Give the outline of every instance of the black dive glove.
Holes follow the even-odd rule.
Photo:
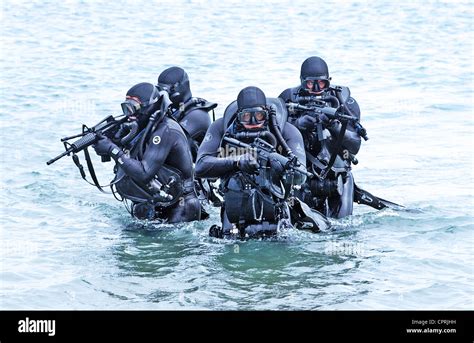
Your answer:
[[[94,146],[94,148],[96,152],[99,156],[108,156],[117,157],[123,152],[119,149],[117,145],[112,142],[109,138],[102,136],[101,136],[98,141]]]
[[[285,172],[285,163],[287,161],[282,158],[284,157],[277,153],[271,153],[269,156],[270,168],[272,173],[281,177]]]
[[[316,119],[313,117],[309,115],[304,115],[296,120],[295,122],[295,126],[301,131],[309,131],[314,130],[314,129],[316,125]]]
[[[247,153],[243,155],[237,160],[236,165],[238,169],[246,173],[251,174],[255,174],[257,173],[260,166],[258,162],[252,155]]]
[[[277,153],[271,153],[269,156],[271,172],[279,176],[283,179],[290,184],[294,184],[299,185],[305,182],[306,178],[306,174],[302,171],[292,168],[287,168],[286,163],[287,163],[287,159]],[[302,170],[306,170],[304,167],[300,166]]]
[[[326,126],[330,124],[330,120],[328,116],[327,118],[327,115],[323,113],[319,113],[318,116],[319,120],[322,124]]]

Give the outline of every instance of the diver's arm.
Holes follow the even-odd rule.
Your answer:
[[[298,159],[301,164],[306,165],[306,156],[304,146],[304,141],[302,136],[299,130],[295,126],[290,123],[286,123],[282,131],[282,135],[290,149],[291,149],[293,153]]]
[[[348,150],[352,154],[357,154],[360,148],[361,144],[361,138],[357,132],[356,132],[354,127],[349,123],[346,129],[342,143],[342,148]],[[332,138],[334,142],[338,139],[341,129],[342,125],[339,121],[334,121],[328,128],[332,135]]]
[[[183,119],[179,122],[184,131],[188,134],[190,147],[194,163],[197,159],[197,155],[198,149],[203,140],[208,129],[211,123],[210,115],[205,111],[201,109],[193,109],[186,114]]]
[[[223,119],[221,118],[211,124],[201,145],[198,151],[197,161],[195,165],[195,176],[199,178],[206,178],[221,177],[228,173],[236,170],[236,164],[233,158],[217,157],[221,151],[220,149],[221,145],[221,141],[224,134]]]
[[[349,121],[342,143],[342,148],[348,150],[352,154],[357,154],[360,148],[361,144],[361,138],[357,132],[353,124]],[[360,109],[358,104],[355,99],[351,97],[347,100],[346,104],[349,108],[352,114],[357,117],[360,122]],[[328,128],[332,135],[334,142],[338,139],[341,130],[342,124],[338,121],[333,121]]]
[[[142,160],[141,161],[131,158],[124,154],[118,157],[116,160],[125,173],[135,180],[142,183],[148,183],[154,177],[165,162],[174,144],[176,144],[178,132],[173,129],[171,129],[166,125],[161,126],[152,134],[147,146]]]
[[[290,123],[286,123],[282,131],[282,135],[286,142],[289,147],[297,158],[300,164],[301,164],[300,168],[306,170],[306,155],[304,147],[304,141],[302,136],[298,129]],[[299,173],[295,173],[293,183],[297,185],[303,184],[306,180],[306,175]]]

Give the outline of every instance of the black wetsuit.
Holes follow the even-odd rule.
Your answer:
[[[211,124],[211,120],[208,112],[197,105],[192,105],[183,112],[181,112],[174,104],[175,111],[172,116],[177,120],[188,137],[188,141],[191,151],[194,163],[196,161],[197,153],[199,147],[203,140],[207,130]],[[187,99],[188,102],[191,99]]]
[[[221,184],[239,172],[239,170],[236,166],[235,161],[235,157],[219,157],[223,147],[222,140],[227,128],[224,127],[224,119],[220,118],[211,124],[199,149],[197,160],[195,167],[196,177],[205,178],[221,178]],[[298,130],[292,125],[287,122],[282,131],[282,135],[287,144],[304,167],[306,164],[306,158],[304,150],[304,145],[302,137]],[[275,222],[275,218],[272,217],[274,210],[274,204],[268,203],[264,203],[264,215],[269,222]],[[224,233],[229,230],[234,222],[230,223],[223,210],[221,213],[222,217]],[[292,181],[295,185],[302,184],[305,180],[307,176],[297,173]]]
[[[351,171],[351,161],[350,154],[354,155],[358,153],[361,145],[361,138],[353,122],[348,123],[340,146],[336,146],[341,130],[342,124],[336,120],[329,120],[324,123],[323,128],[328,130],[323,131],[324,140],[320,139],[314,130],[308,130],[304,127],[298,127],[304,138],[305,148],[307,152],[307,168],[312,171],[314,166],[320,172],[327,169],[327,165],[331,159],[331,157],[338,149],[338,154],[341,159],[336,159],[332,167],[337,174],[332,177],[333,182],[330,189],[325,187],[324,183],[314,178],[306,183],[297,194],[298,198],[305,202],[311,207],[331,217],[340,218],[352,214],[353,206],[353,179]],[[298,103],[298,95],[307,96],[306,91],[300,86],[298,87],[290,88],[282,92],[279,97],[286,102]],[[350,110],[353,115],[360,119],[360,110],[358,104],[352,97],[348,96],[344,103]],[[302,112],[288,116],[288,121],[297,125],[298,119],[306,115]],[[336,186],[339,173],[342,177],[343,185],[341,194],[336,193],[341,191],[341,186]],[[332,91],[327,92],[335,98],[336,94]],[[328,102],[328,106],[335,107],[335,105]]]
[[[352,154],[357,154],[361,145],[361,139],[353,123],[349,122],[342,142],[342,152],[345,148]],[[286,102],[297,102],[297,96],[305,91],[300,86],[292,88],[288,88],[278,96]],[[336,121],[332,121],[331,124],[326,127],[331,133],[331,138],[329,141],[329,148],[331,154],[334,150],[334,144],[337,139],[342,125]],[[316,154],[320,153],[320,148],[316,142],[308,142],[309,136],[307,131],[299,129],[303,135],[307,147],[311,147],[310,152]],[[349,97],[346,104],[354,115],[360,120],[360,109],[358,104],[354,98]],[[294,124],[297,118],[289,115],[288,121]]]
[[[143,156],[140,160],[136,157],[138,153],[134,147],[131,151],[130,156],[123,154],[116,159],[118,168],[117,178],[123,178],[124,172],[133,182],[125,177],[123,182],[118,182],[116,186],[120,194],[126,198],[137,199],[145,198],[143,188],[148,192],[150,181],[154,180],[157,175],[161,173],[162,183],[175,174],[166,175],[166,169],[176,172],[179,176],[179,181],[182,186],[182,193],[179,199],[169,206],[157,206],[157,216],[162,219],[166,219],[170,223],[190,221],[200,219],[200,203],[196,196],[194,188],[193,163],[191,154],[186,136],[178,123],[172,119],[165,117],[158,125],[155,131],[151,133],[144,150]]]

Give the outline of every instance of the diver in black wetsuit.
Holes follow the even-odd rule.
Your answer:
[[[180,67],[173,66],[165,70],[159,75],[158,80],[157,89],[168,92],[172,105],[173,111],[170,116],[177,121],[181,126],[187,137],[193,158],[193,162],[196,162],[197,152],[207,130],[211,124],[211,120],[208,112],[213,111],[217,104],[209,102],[201,98],[193,97],[191,91],[189,78],[186,72]],[[205,200],[210,201],[213,205],[218,207],[222,204],[219,198],[215,194],[215,188],[212,183],[215,180],[204,180],[196,178],[196,189],[200,200]],[[207,219],[208,215],[203,207],[202,212],[203,219]]]
[[[113,182],[118,193],[124,198],[132,201],[132,215],[140,219],[159,219],[171,223],[191,221],[200,219],[201,209],[200,203],[195,194],[193,171],[193,162],[186,136],[178,123],[164,114],[166,109],[163,103],[168,96],[164,91],[160,93],[154,85],[147,83],[141,83],[134,86],[127,92],[126,99],[122,106],[125,115],[131,118],[131,122],[119,130],[119,134],[128,136],[133,130],[133,135],[125,140],[120,140],[122,146],[117,146],[108,138],[104,137],[97,142],[94,147],[99,156],[108,155],[115,159],[116,164],[115,168],[116,176]]]
[[[355,156],[359,151],[361,144],[361,137],[367,140],[365,129],[360,125],[360,107],[354,98],[350,96],[349,87],[331,86],[328,67],[325,61],[319,57],[314,56],[306,59],[301,66],[300,80],[301,84],[296,87],[287,89],[278,96],[287,103],[290,113],[288,120],[300,130],[304,138],[308,169],[314,172],[317,176],[305,184],[297,196],[311,207],[331,217],[341,218],[353,213],[353,202],[365,204],[378,209],[398,205],[376,197],[356,186],[351,171],[351,162],[357,163]],[[342,122],[334,117],[335,112],[341,114],[340,119],[344,116],[354,118]]]
[[[360,121],[360,109],[356,100],[350,96],[349,88],[343,87],[334,88],[330,87],[330,80],[328,67],[325,61],[319,57],[314,56],[306,59],[302,64],[300,76],[301,84],[296,87],[287,89],[278,96],[287,102],[306,104],[310,101],[310,97],[325,103],[329,106],[334,107],[341,105],[339,98],[338,93],[343,93],[339,95],[345,97],[344,102],[354,116],[355,115]],[[288,117],[289,121],[293,123],[302,133],[305,140],[306,146],[312,146],[314,142],[307,142],[310,138],[310,134],[316,127],[318,120],[314,117],[301,112],[297,115]],[[360,148],[361,142],[361,138],[354,123],[349,122],[342,143],[342,150],[346,149],[353,155],[357,154]],[[323,114],[320,114],[319,118],[323,125],[331,134],[333,143],[337,139],[341,128],[341,123],[336,120],[331,120]],[[309,150],[317,154],[320,152],[317,146]],[[325,155],[323,159],[329,160],[329,156]],[[332,153],[334,148],[332,145],[329,152]]]
[[[357,124],[360,119],[360,109],[355,99],[350,96],[349,88],[335,86],[331,87],[328,67],[325,61],[319,57],[314,56],[306,59],[301,66],[300,80],[301,84],[296,87],[287,89],[281,93],[279,97],[289,104],[290,114],[289,121],[295,125],[303,135],[308,163],[307,167],[317,173],[322,174],[328,169],[329,177],[324,180],[316,178],[307,183],[299,194],[300,198],[312,207],[331,217],[340,218],[352,214],[354,197],[354,182],[351,172],[351,160],[356,161],[354,155],[358,153],[361,143],[361,139]],[[343,131],[341,122],[331,118],[322,113],[316,114],[303,110],[298,110],[292,104],[339,108],[342,104],[346,111],[358,119],[357,122],[347,122]],[[332,154],[337,154],[337,159],[328,167]]]
[[[301,135],[294,126],[286,122],[287,111],[283,102],[279,99],[267,99],[262,91],[256,87],[247,87],[240,91],[237,99],[228,106],[223,117],[211,124],[199,149],[195,172],[197,177],[206,178],[220,178],[220,189],[225,201],[221,211],[222,228],[211,227],[210,235],[218,237],[233,235],[243,237],[250,236],[273,235],[281,224],[291,222],[286,197],[280,193],[282,188],[287,190],[304,182],[306,178],[304,144]],[[277,158],[264,162],[246,149],[233,149],[229,143],[228,137],[246,143],[256,142],[262,139],[281,151],[282,155],[275,152],[274,157],[285,155],[299,164],[300,169],[296,171],[285,168]],[[268,176],[271,182],[266,182]]]
[[[196,160],[197,152],[199,146],[204,138],[205,134],[211,123],[211,120],[208,112],[214,109],[218,105],[199,98],[193,97],[190,88],[189,78],[186,72],[181,68],[174,66],[163,71],[159,76],[157,85],[158,89],[167,91],[172,102],[173,111],[172,116],[181,126],[188,137],[194,162]]]

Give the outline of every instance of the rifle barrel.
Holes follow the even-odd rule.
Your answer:
[[[53,163],[63,157],[71,153],[74,150],[71,148],[69,149],[52,159],[46,162],[47,165],[49,165]]]

